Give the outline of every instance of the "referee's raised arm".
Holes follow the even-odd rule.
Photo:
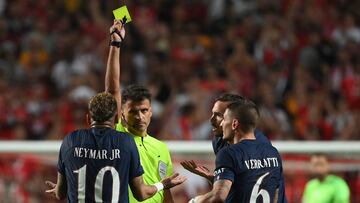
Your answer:
[[[121,104],[120,81],[120,48],[125,36],[125,32],[124,25],[121,20],[114,20],[114,22],[109,31],[110,33],[110,40],[109,44],[110,48],[108,58],[106,71],[105,78],[105,91],[111,93],[116,99],[117,100],[118,112],[117,111],[119,118],[121,115]]]

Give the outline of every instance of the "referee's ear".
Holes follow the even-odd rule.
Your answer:
[[[119,117],[117,113],[116,113],[114,117],[113,123],[114,121],[114,125],[115,127],[117,123],[121,122],[119,119]]]

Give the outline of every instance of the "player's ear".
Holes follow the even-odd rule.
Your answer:
[[[91,119],[89,113],[87,113],[86,116],[86,123],[89,127],[91,124]]]
[[[124,113],[122,113],[121,116],[121,120],[119,121],[126,121]]]
[[[234,130],[238,128],[240,124],[238,120],[237,119],[233,119],[232,124],[232,130]]]

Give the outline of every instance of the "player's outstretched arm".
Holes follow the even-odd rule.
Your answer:
[[[141,176],[136,177],[130,182],[130,186],[134,196],[138,201],[142,201],[151,197],[157,193],[158,192],[164,189],[169,189],[178,185],[186,181],[186,177],[182,176],[181,175],[180,177],[178,173],[176,173],[172,175],[172,176],[164,178],[162,181],[153,185],[148,185],[144,184],[143,177]]]
[[[208,168],[204,166],[198,165],[192,160],[188,161],[183,161],[179,163],[187,170],[193,173],[205,178],[212,184],[213,182],[213,178],[214,178],[213,174]]]
[[[105,77],[105,91],[110,93],[117,99],[118,113],[119,117],[121,114],[121,104],[120,83],[120,47],[117,47],[116,44],[118,42],[123,43],[122,40],[123,40],[125,36],[125,32],[124,25],[121,20],[114,20],[114,22],[110,29],[110,47]]]
[[[52,195],[58,199],[59,200],[65,199],[65,198],[67,194],[67,189],[66,178],[62,174],[58,173],[57,182],[56,184],[50,181],[46,181],[45,183],[51,188],[45,191],[45,192]]]
[[[222,179],[220,180],[219,180],[214,183],[212,191],[204,195],[198,196],[190,200],[189,203],[221,203],[225,202],[229,192],[232,185],[232,183],[230,180]]]

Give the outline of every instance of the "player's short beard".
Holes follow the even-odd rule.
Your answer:
[[[222,128],[221,130],[217,130],[213,131],[213,135],[216,137],[223,137],[223,133]],[[214,125],[211,126],[214,127]],[[218,129],[220,128],[215,128]]]

